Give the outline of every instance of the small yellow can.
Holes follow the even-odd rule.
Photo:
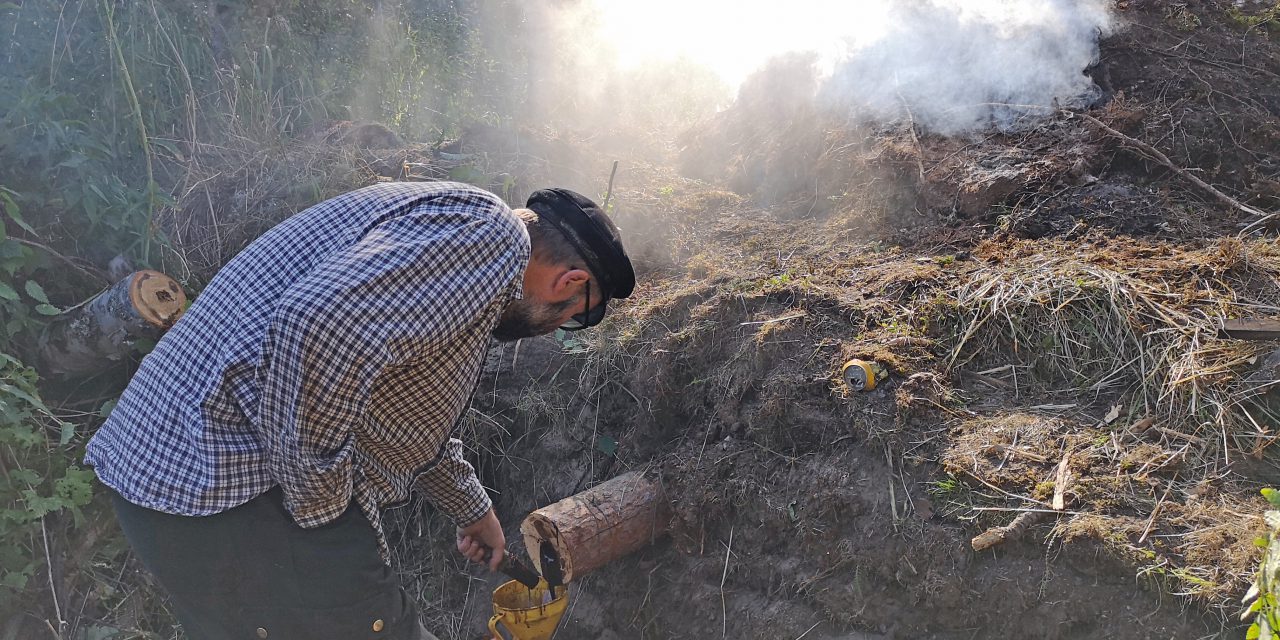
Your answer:
[[[858,359],[852,359],[845,363],[841,370],[841,376],[848,388],[853,391],[870,391],[875,389],[877,385],[887,377],[887,370],[879,363]]]

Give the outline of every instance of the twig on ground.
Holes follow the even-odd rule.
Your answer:
[[[1266,213],[1254,207],[1242,203],[1202,180],[1186,169],[1176,165],[1163,153],[1151,145],[1120,132],[1092,116],[1082,113],[1075,114],[1112,137],[1120,141],[1122,146],[1132,149],[1148,159],[1157,162],[1212,195],[1224,204],[1245,213],[1260,217],[1243,229],[1241,233],[1245,233],[1280,214],[1280,213]]]
[[[815,623],[804,632],[798,636],[795,640],[800,640],[806,636],[815,628],[822,622],[820,621]]]
[[[1157,502],[1144,528],[1143,532],[1138,540],[1139,544],[1143,543],[1147,537],[1154,523],[1154,521],[1159,512],[1162,505],[1167,498],[1173,487],[1174,482],[1176,482],[1177,476],[1175,473],[1174,479],[1170,482],[1163,495]]]
[[[724,588],[726,580],[734,534],[734,528],[732,525],[728,543],[726,547],[726,553],[724,567],[720,584],[720,592],[722,603],[722,639],[727,636],[727,605]]]
[[[55,614],[57,621],[57,627],[56,631],[46,618],[46,623],[50,625],[50,628],[54,633],[55,638],[62,638],[61,631],[65,623],[62,613],[58,594],[53,575],[52,558],[50,554],[45,518],[41,516],[40,521],[43,546],[46,557],[46,566],[51,598],[53,602]]]
[[[11,238],[21,244],[42,250],[57,259],[83,274],[110,285],[112,282],[102,271],[92,270],[81,265],[74,260],[46,245],[38,242],[19,237],[11,237]]]
[[[602,211],[608,212],[608,207],[612,194],[614,182],[619,163],[620,162],[614,159],[612,166],[607,186],[606,193],[601,206]]]
[[[994,527],[975,537],[971,541],[971,547],[976,552],[1001,544],[1007,541],[1017,539],[1031,526],[1049,517],[1050,513],[1043,511],[1023,511],[1007,525],[1000,527]]]

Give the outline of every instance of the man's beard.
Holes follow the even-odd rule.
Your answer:
[[[535,303],[527,299],[513,300],[504,310],[496,327],[491,332],[495,339],[503,343],[550,333],[559,327],[559,320],[565,310],[573,306],[583,304],[580,296],[566,301],[550,304]]]

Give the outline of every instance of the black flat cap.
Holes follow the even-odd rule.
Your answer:
[[[552,188],[535,191],[528,199],[526,207],[557,228],[577,250],[587,264],[587,268],[596,279],[605,298],[628,298],[634,289],[635,277],[632,265],[624,248],[617,228],[599,207],[589,198],[568,189]]]

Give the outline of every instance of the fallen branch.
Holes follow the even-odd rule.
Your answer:
[[[612,194],[615,178],[619,163],[620,162],[614,159],[612,166],[605,196],[601,206],[601,210],[607,213],[608,211],[608,207]]]
[[[72,268],[93,279],[109,284],[111,284],[111,280],[104,274],[100,271],[89,269],[63,254],[44,244],[23,238],[10,236],[14,241],[43,251],[66,264]]]
[[[992,528],[972,539],[971,546],[975,552],[982,551],[986,549],[1020,537],[1029,527],[1046,519],[1051,513],[1041,510],[1035,511],[1024,511],[1006,526]]]
[[[1031,526],[1045,520],[1050,516],[1061,513],[1065,505],[1065,492],[1072,479],[1069,472],[1070,450],[1055,467],[1055,488],[1052,505],[1053,511],[1039,510],[1024,510],[1012,521],[1007,525],[989,529],[971,540],[971,546],[974,551],[981,551],[1019,537]]]
[[[1076,113],[1079,117],[1121,142],[1121,145],[1137,152],[1144,157],[1160,164],[1212,195],[1223,204],[1245,213],[1260,217],[1243,229],[1241,233],[1245,233],[1280,214],[1275,212],[1270,214],[1240,202],[1200,179],[1188,170],[1176,165],[1164,154],[1153,146],[1118,131],[1092,116],[1082,113]]]

